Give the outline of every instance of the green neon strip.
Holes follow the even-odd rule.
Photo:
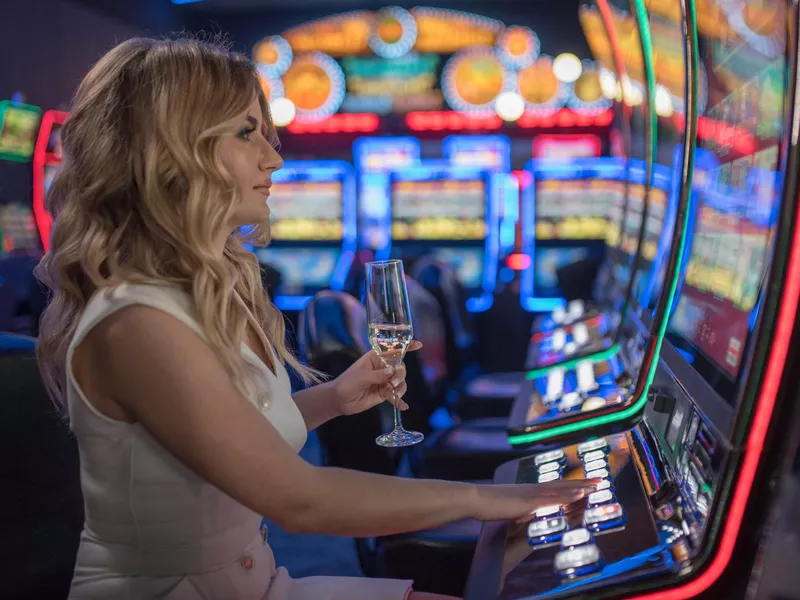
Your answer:
[[[669,319],[669,312],[658,326],[651,362],[647,365],[648,369],[644,385],[638,399],[628,408],[616,413],[591,418],[581,422],[566,424],[547,430],[507,437],[511,445],[527,444],[557,436],[625,420],[636,415],[643,410],[647,401],[649,389],[655,377],[662,345]],[[651,33],[644,0],[634,0],[636,8],[647,63],[652,67],[653,62]],[[684,218],[683,226],[680,233],[678,261],[667,291],[667,312],[673,303],[682,267],[689,218]],[[689,138],[688,156],[683,156],[687,167],[687,175],[682,192],[689,194],[691,190],[696,142],[696,124],[687,123],[686,134]],[[692,88],[688,98],[687,115],[696,115],[697,97],[697,87],[698,57],[695,44],[695,50],[689,58],[692,62]],[[690,33],[696,42],[697,36],[696,24]],[[696,15],[694,2],[690,0],[691,14]],[[650,97],[654,97],[654,88],[650,88]],[[653,82],[648,76],[648,86]],[[691,194],[687,200],[692,201]]]
[[[590,360],[595,363],[609,360],[618,354],[619,350],[619,344],[614,344],[609,348],[600,352],[573,359],[560,363],[527,371],[526,376],[527,380],[534,380],[548,373],[557,368],[570,369],[582,361]]]

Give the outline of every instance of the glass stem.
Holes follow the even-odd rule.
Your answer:
[[[401,413],[400,409],[395,405],[393,407],[394,429],[397,430],[402,430]],[[396,403],[397,400],[396,391],[393,387],[392,391],[393,399]]]

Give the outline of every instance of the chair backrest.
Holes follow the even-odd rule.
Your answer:
[[[450,379],[454,380],[465,367],[475,362],[477,357],[475,325],[472,316],[466,309],[467,292],[457,277],[453,268],[431,256],[424,256],[415,262],[412,268],[412,276],[436,299],[440,306],[445,327],[447,365]]]
[[[72,577],[79,540],[84,521],[77,444],[68,427],[57,411],[43,385],[35,358],[33,338],[0,332],[0,479],[2,490],[0,497],[0,588],[12,598],[66,598]]]
[[[407,287],[414,330],[414,339],[422,342],[423,346],[418,353],[422,368],[422,374],[433,402],[439,404],[443,401],[449,378],[447,359],[447,339],[445,329],[445,322],[441,306],[434,296],[411,277],[407,277]]]
[[[0,331],[16,333],[32,336],[38,335],[39,319],[46,305],[47,297],[45,289],[38,281],[33,273],[38,259],[24,255],[10,255],[0,258]]]

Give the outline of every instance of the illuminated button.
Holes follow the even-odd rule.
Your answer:
[[[586,544],[592,541],[591,533],[588,529],[580,528],[565,533],[562,538],[561,545],[565,549]]]
[[[571,356],[577,351],[578,347],[574,342],[571,341],[566,343],[563,350],[563,354],[567,357]]]
[[[572,330],[572,334],[574,342],[579,346],[584,345],[589,339],[589,333],[587,325],[584,323],[576,323]]]
[[[609,470],[604,468],[602,469],[598,469],[591,471],[586,471],[585,475],[587,479],[607,479],[610,475]]]
[[[534,513],[537,520],[546,519],[558,516],[560,516],[562,512],[562,507],[558,505],[554,505],[552,506],[543,507],[539,509]]]
[[[559,471],[561,468],[561,464],[557,462],[548,462],[550,463],[545,463],[538,466],[538,472],[541,474],[547,473],[555,471]]]
[[[603,479],[603,480],[599,482],[596,486],[596,491],[610,490],[613,491],[613,486],[610,480],[608,479]]]
[[[593,451],[607,449],[609,446],[608,441],[604,438],[600,438],[598,439],[592,440],[579,444],[577,450],[578,455],[581,456],[588,453]]]
[[[595,379],[594,364],[591,360],[585,360],[578,363],[575,368],[578,390],[586,395],[599,387]]]
[[[534,464],[538,466],[545,463],[554,462],[564,462],[566,459],[566,455],[562,449],[558,449],[536,455],[534,459]]]
[[[601,450],[595,450],[597,451],[588,452],[580,458],[587,464],[598,460],[605,460],[606,456],[605,452]]]
[[[569,411],[581,405],[584,401],[580,394],[576,392],[570,392],[563,395],[559,404],[559,410],[563,412]]]
[[[612,501],[614,497],[610,490],[603,490],[594,492],[588,495],[587,500],[589,507],[608,503]]]
[[[562,368],[556,368],[549,373],[547,380],[546,399],[551,401],[555,400],[563,394],[563,386],[566,373],[566,370]]]
[[[601,460],[596,460],[589,462],[584,463],[584,469],[588,474],[588,472],[607,468],[608,465],[605,459],[599,459]]]
[[[528,538],[533,539],[552,536],[556,534],[559,534],[566,530],[567,526],[566,520],[562,517],[557,517],[555,518],[531,522],[528,527]]]
[[[556,471],[544,473],[539,475],[537,479],[538,483],[545,483],[553,481],[560,479],[560,472]]]
[[[556,324],[561,324],[565,321],[567,314],[563,306],[558,306],[551,312],[551,317]]]
[[[596,527],[606,525],[614,524],[621,521],[624,516],[624,512],[620,503],[613,503],[590,508],[585,511],[583,520],[585,527]]]
[[[588,544],[579,547],[560,551],[555,555],[555,568],[556,572],[562,575],[575,575],[598,568],[601,559],[600,552],[597,546],[593,544]]]
[[[569,318],[574,319],[580,318],[584,314],[585,310],[585,304],[583,300],[573,300],[568,303],[566,311]]]
[[[552,347],[554,351],[559,352],[563,349],[567,341],[567,337],[566,333],[563,329],[559,328],[554,331],[552,335]]]
[[[583,405],[581,411],[586,412],[599,409],[607,405],[606,399],[598,396],[594,396],[585,401]]]

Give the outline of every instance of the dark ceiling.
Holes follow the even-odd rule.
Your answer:
[[[406,7],[425,6],[462,10],[497,19],[507,24],[527,25],[537,32],[541,41],[543,52],[554,55],[569,51],[583,57],[589,57],[590,53],[577,19],[579,0],[421,0],[414,2],[383,0],[206,0],[189,4],[175,5],[168,0],[73,0],[137,26],[148,34],[161,35],[176,31],[205,31],[222,32],[231,36],[237,50],[248,52],[261,37],[282,32],[289,28],[311,20],[347,11],[361,9],[376,9],[391,5]]]

